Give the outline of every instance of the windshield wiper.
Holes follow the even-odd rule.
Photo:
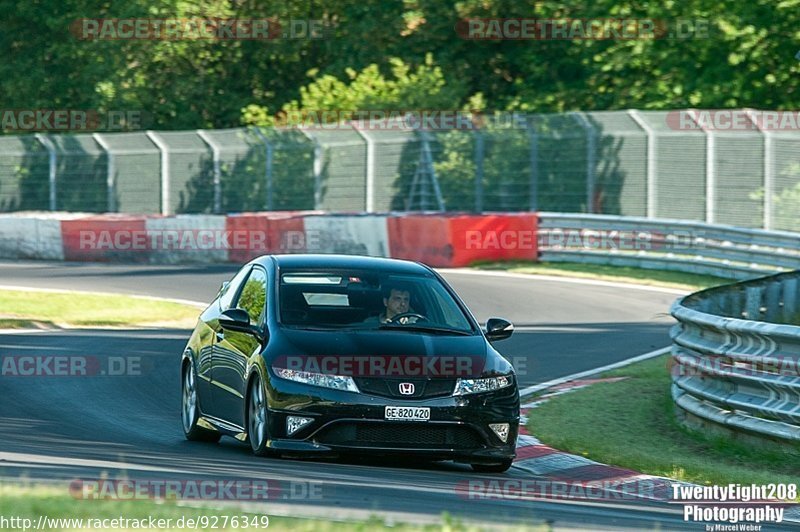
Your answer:
[[[427,332],[443,334],[450,334],[466,336],[472,336],[471,332],[455,329],[440,327],[436,327],[420,325],[407,325],[399,324],[385,323],[379,325],[379,329],[401,330],[405,330],[419,332]]]

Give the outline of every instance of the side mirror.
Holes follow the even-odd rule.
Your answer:
[[[514,328],[513,323],[501,318],[490,318],[486,324],[486,331],[485,333],[486,337],[490,342],[497,341],[509,338],[513,334]]]
[[[253,334],[257,334],[257,329],[251,324],[249,315],[245,310],[237,308],[232,308],[223,312],[218,319],[220,326],[226,330],[241,332]]]

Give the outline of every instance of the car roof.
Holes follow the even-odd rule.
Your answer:
[[[389,271],[395,273],[431,275],[429,269],[420,263],[397,259],[352,255],[330,254],[285,254],[281,255],[266,255],[258,258],[253,261],[265,265],[272,258],[279,268],[302,269],[302,268],[319,269],[329,268],[334,269],[349,269],[372,270],[376,272],[385,272]]]

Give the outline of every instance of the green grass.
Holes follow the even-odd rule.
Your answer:
[[[774,450],[765,450],[719,437],[708,436],[685,428],[677,422],[670,393],[669,356],[665,355],[607,373],[602,376],[625,376],[630,378],[612,383],[598,383],[583,389],[553,398],[529,412],[528,429],[547,445],[604,463],[629,468],[639,472],[701,484],[754,483],[759,484],[796,482],[800,475],[800,462],[793,456]]]
[[[268,501],[262,505],[267,511],[257,512],[238,509],[229,504],[220,503],[217,507],[199,507],[195,505],[179,505],[172,501],[137,500],[133,501],[99,500],[78,500],[68,494],[68,487],[0,485],[0,515],[7,518],[12,516],[30,519],[35,527],[41,515],[49,518],[100,519],[147,519],[151,516],[156,519],[171,519],[171,526],[164,527],[159,530],[181,530],[178,526],[178,519],[197,519],[203,516],[216,520],[217,530],[271,530],[309,532],[372,531],[390,531],[403,532],[417,530],[450,532],[492,530],[494,526],[481,527],[473,525],[465,525],[443,513],[437,525],[418,526],[400,523],[388,523],[376,517],[363,521],[337,521],[270,516]],[[247,516],[248,522],[265,515],[269,517],[268,528],[262,526],[244,527],[240,525],[243,516]],[[549,528],[527,526],[512,529],[526,531],[549,530]],[[230,520],[233,516],[240,518],[239,526],[233,526]],[[227,515],[229,524],[228,528],[222,528]],[[298,507],[298,516],[303,514],[303,507]],[[63,527],[46,529],[69,529]],[[196,529],[209,528],[201,526]]]
[[[76,292],[63,292],[2,290],[0,294],[0,328],[61,327],[69,327],[110,326],[114,327],[151,326],[193,327],[200,312],[198,308],[182,304],[145,298],[117,295],[99,295]]]
[[[708,275],[646,269],[641,268],[605,265],[596,265],[564,262],[542,263],[515,261],[505,262],[477,263],[471,265],[477,269],[492,270],[500,270],[509,272],[574,277],[625,282],[682,289],[695,290],[732,282],[730,279]]]

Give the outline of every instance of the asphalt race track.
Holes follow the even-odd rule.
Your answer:
[[[566,280],[534,280],[525,277],[474,275],[451,270],[444,274],[481,322],[492,316],[504,317],[515,324],[516,330],[512,338],[497,344],[497,348],[514,363],[523,387],[609,364],[669,345],[668,329],[673,321],[667,311],[679,292],[675,291],[591,284]],[[233,265],[162,266],[101,265],[75,263],[19,262],[0,262],[0,285],[10,285],[124,293],[184,299],[206,303],[214,297],[222,281],[229,279],[238,268]],[[183,346],[177,344],[164,352],[180,353]]]
[[[684,523],[679,508],[662,504],[524,500],[497,498],[472,500],[456,489],[471,479],[530,479],[530,474],[515,468],[503,475],[476,475],[466,466],[449,463],[418,463],[393,459],[390,468],[380,459],[365,462],[339,459],[260,459],[251,455],[248,446],[226,438],[219,444],[189,443],[183,437],[180,422],[179,356],[189,332],[180,330],[71,330],[0,334],[0,356],[40,355],[84,356],[92,361],[88,376],[0,376],[0,477],[51,480],[95,479],[100,477],[157,480],[217,479],[264,480],[280,488],[266,501],[245,503],[270,515],[366,517],[378,514],[410,522],[437,521],[444,511],[460,519],[494,523],[553,523],[557,527],[697,529],[697,524]],[[666,312],[675,295],[656,291],[545,280],[494,277],[448,272],[446,276],[482,321],[493,314],[509,318],[520,328],[512,339],[498,346],[507,357],[523,359],[522,385],[528,385],[614,362],[667,345],[670,320]],[[123,266],[0,262],[0,284],[120,292],[207,301],[213,296],[222,280],[229,278],[236,267]],[[137,370],[114,376],[119,360],[136,361]]]

